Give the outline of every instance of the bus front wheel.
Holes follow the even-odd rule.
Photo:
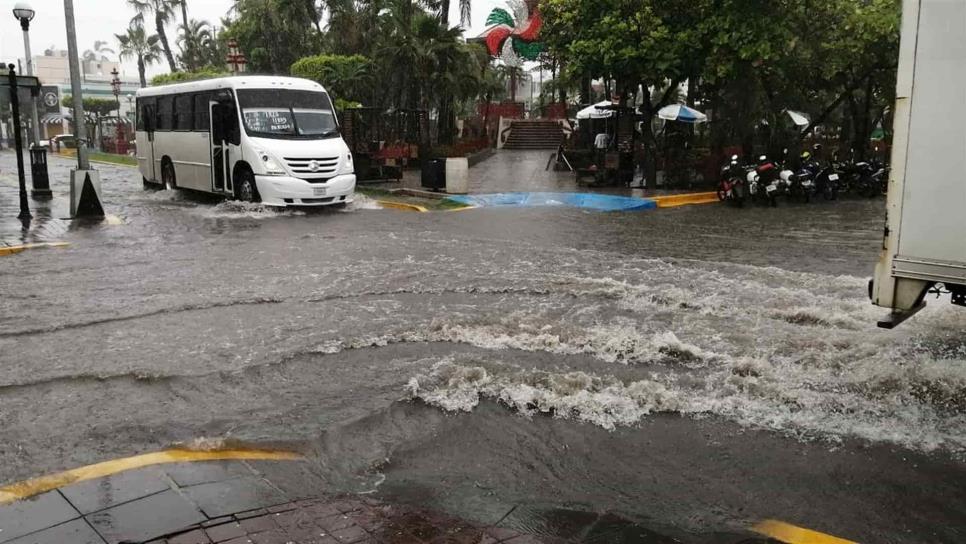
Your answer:
[[[256,203],[260,201],[254,176],[250,171],[244,170],[237,176],[235,181],[236,189],[236,199],[245,202]]]

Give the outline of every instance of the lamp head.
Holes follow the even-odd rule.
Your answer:
[[[12,10],[14,15],[21,23],[22,29],[26,31],[29,29],[29,23],[34,17],[36,13],[34,9],[26,2],[17,2]]]

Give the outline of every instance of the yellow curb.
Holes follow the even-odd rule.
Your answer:
[[[291,461],[304,459],[301,455],[292,452],[282,451],[250,449],[235,449],[200,451],[178,448],[99,463],[50,475],[40,477],[0,487],[0,505],[7,505],[30,497],[75,483],[108,476],[130,470],[161,464],[225,460],[260,460]]]
[[[52,242],[50,243],[35,243],[12,246],[0,246],[0,256],[5,256],[17,254],[30,249],[51,248],[67,248],[70,244],[66,242]]]
[[[766,520],[754,526],[753,530],[758,533],[787,544],[859,544],[855,542],[828,535],[775,520]]]
[[[656,202],[659,208],[666,208],[690,205],[715,203],[720,201],[716,192],[705,192],[703,193],[696,193],[664,196],[650,197],[650,199]]]
[[[376,202],[381,206],[385,208],[390,208],[408,211],[412,211],[422,213],[426,213],[430,210],[424,207],[412,204],[389,201],[377,200]]]
[[[480,208],[477,206],[468,205],[460,208],[454,208],[446,210],[446,212],[461,212]]]

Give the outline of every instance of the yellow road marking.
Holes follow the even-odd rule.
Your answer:
[[[429,210],[424,207],[412,204],[380,200],[375,201],[381,206],[385,208],[392,208],[407,211],[411,211],[423,213],[427,213]]]
[[[70,244],[66,242],[52,242],[50,243],[35,243],[12,246],[0,246],[0,256],[4,256],[16,254],[30,249],[49,248],[64,248],[69,246]]]
[[[125,224],[124,220],[120,216],[114,215],[106,215],[105,218],[105,224],[113,226],[123,225]]]
[[[666,208],[697,204],[705,204],[718,202],[719,200],[716,192],[704,192],[702,193],[696,193],[673,195],[650,197],[649,198],[657,203],[659,208]]]
[[[478,206],[468,205],[463,207],[458,208],[454,208],[446,210],[448,212],[461,212],[480,208]]]
[[[779,541],[789,544],[857,544],[856,542],[828,535],[775,520],[766,520],[754,526],[754,531]]]
[[[116,460],[108,461],[36,478],[0,487],[0,505],[8,504],[75,483],[108,476],[122,472],[154,465],[185,462],[228,460],[265,460],[286,461],[299,460],[304,458],[295,452],[251,449],[233,449],[202,451],[183,449],[170,449]]]

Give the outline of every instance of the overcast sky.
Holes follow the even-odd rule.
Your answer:
[[[110,41],[111,48],[117,50],[117,45],[114,34],[123,32],[134,13],[123,0],[74,0],[74,5],[79,51],[92,49],[95,40]],[[34,55],[41,55],[46,48],[66,49],[66,34],[63,2],[59,0],[28,0],[37,13],[30,28],[31,44]],[[23,57],[23,43],[19,25],[11,11],[18,0],[0,0],[0,58],[5,64]],[[193,19],[204,19],[216,25],[230,5],[230,0],[188,0],[188,16]],[[505,7],[504,0],[473,0],[472,24],[466,33],[466,37],[474,37],[483,31],[486,17],[494,7]],[[136,63],[126,62],[123,70],[128,79],[137,79]],[[149,75],[167,71],[166,63],[149,68]],[[454,1],[450,21],[458,21],[458,2]],[[172,24],[168,34],[173,49],[176,25]]]

